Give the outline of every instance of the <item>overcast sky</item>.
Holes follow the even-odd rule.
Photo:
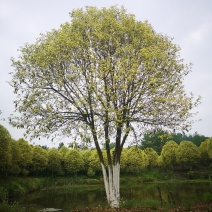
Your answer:
[[[0,0],[0,45],[1,49],[0,54],[0,109],[2,112],[0,118],[6,118],[14,111],[13,101],[16,99],[12,89],[7,82],[11,80],[9,73],[13,71],[11,64],[10,58],[19,56],[18,48],[26,43],[34,43],[40,33],[44,33],[53,29],[58,29],[60,25],[67,21],[70,21],[69,12],[77,8],[81,8],[86,6],[107,7],[114,5],[120,6],[123,5],[128,13],[133,13],[137,19],[142,21],[147,20],[158,33],[162,33],[174,38],[174,43],[178,44],[181,48],[181,55],[184,59],[186,63],[193,63],[193,71],[186,77],[185,84],[187,92],[192,92],[197,96],[202,95],[202,103],[198,108],[199,114],[194,118],[202,120],[194,124],[190,133],[198,132],[200,134],[207,136],[212,137],[212,44],[212,0],[126,0],[104,0],[90,1],[86,0]],[[0,124],[4,125],[9,131],[14,139],[18,139],[23,137],[23,131],[16,129],[9,125],[7,120],[5,121],[0,121]],[[34,143],[50,146],[58,146],[58,143],[54,144],[42,138],[42,141],[35,140]]]

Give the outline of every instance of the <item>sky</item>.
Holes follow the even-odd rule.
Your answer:
[[[0,110],[2,113],[0,116],[0,124],[6,127],[13,138],[17,140],[23,136],[23,130],[13,128],[8,122],[9,115],[13,113],[14,109],[13,101],[16,99],[12,88],[8,83],[11,79],[10,72],[14,71],[11,65],[11,57],[18,57],[19,54],[18,49],[26,43],[34,43],[41,33],[45,33],[53,29],[57,29],[65,22],[70,21],[69,13],[74,9],[81,8],[88,6],[95,6],[99,8],[113,6],[121,7],[123,5],[127,12],[134,14],[137,20],[143,21],[147,20],[152,25],[156,32],[161,33],[170,37],[174,38],[173,42],[181,47],[181,56],[185,62],[193,64],[192,72],[185,78],[185,88],[188,93],[192,92],[197,98],[200,94],[202,98],[201,103],[197,109],[199,113],[193,118],[196,120],[202,119],[192,125],[192,130],[188,133],[192,134],[196,132],[212,138],[212,56],[212,0],[124,0],[109,0],[105,1],[101,0],[44,0],[0,0],[0,99]],[[61,139],[54,143],[45,139],[33,140],[33,144],[46,145],[50,147],[57,146]]]

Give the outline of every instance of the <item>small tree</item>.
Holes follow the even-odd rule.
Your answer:
[[[184,64],[179,54],[179,48],[173,44],[170,38],[156,33],[150,25],[146,22],[137,21],[133,14],[127,14],[125,9],[114,7],[98,9],[94,7],[86,7],[86,9],[74,10],[71,14],[71,22],[63,24],[60,28],[43,35],[33,45],[27,44],[20,49],[21,55],[17,60],[12,59],[15,70],[11,83],[17,96],[16,108],[23,116],[11,117],[11,122],[14,126],[26,128],[26,132],[34,137],[56,135],[84,135],[85,140],[94,142],[100,161],[103,174],[107,199],[111,207],[119,207],[120,196],[119,187],[120,165],[120,158],[123,146],[130,133],[142,132],[148,127],[152,128],[161,127],[185,130],[189,128],[191,123],[187,120],[192,115],[189,110],[197,105],[198,101],[194,101],[193,96],[187,96],[183,86],[183,79],[190,71],[190,66]],[[99,145],[103,143],[106,149],[107,163],[104,162],[102,150]],[[115,142],[115,151],[111,155],[109,142]]]
[[[75,174],[78,173],[78,172],[83,170],[84,161],[83,160],[78,150],[69,150],[65,155],[65,168],[67,171],[67,173]]]
[[[10,144],[12,139],[9,132],[4,126],[0,125],[0,173],[4,174],[5,176],[7,175],[7,171],[9,167],[11,164],[12,157],[11,152],[11,146]]]
[[[62,167],[62,156],[59,151],[55,148],[52,148],[48,150],[48,169],[50,172],[52,176],[57,175],[63,175],[64,173]]]
[[[31,166],[32,164],[33,153],[33,149],[29,144],[29,143],[22,138],[18,140],[17,139],[17,144],[19,147],[21,152],[20,159],[19,167],[21,168],[21,171],[23,175],[28,175],[29,171],[30,164]]]
[[[16,175],[20,174],[21,170],[19,166],[20,165],[21,155],[21,151],[20,147],[17,142],[18,141],[12,140],[11,143],[11,150],[12,160],[10,170],[9,170],[11,174]]]
[[[146,148],[145,150],[144,148],[144,153],[147,155],[148,159],[148,166],[151,170],[151,168],[157,166],[158,158],[159,156],[156,151],[152,148]]]
[[[33,170],[37,175],[46,169],[48,163],[48,159],[47,150],[44,150],[42,147],[38,146],[33,146],[32,157],[32,168]]]
[[[190,141],[182,141],[179,146],[179,147],[176,152],[176,156],[177,162],[178,163],[182,166],[192,168],[192,166],[198,163],[200,159],[200,153],[198,147]]]
[[[149,165],[148,157],[143,150],[139,149],[137,146],[133,146],[127,151],[125,157],[126,157],[124,167],[127,172],[136,173],[134,172],[139,172],[143,169]]]
[[[168,141],[163,147],[161,154],[162,158],[163,164],[167,166],[167,165],[172,167],[173,170],[174,166],[177,163],[176,154],[178,148],[178,144],[176,142],[172,141]]]
[[[212,158],[210,159],[208,152],[208,145],[209,139],[206,140],[200,144],[199,149],[198,147],[200,154],[200,160],[203,165],[209,165]]]
[[[206,140],[207,142],[207,151],[210,158],[211,160],[212,158],[212,137]]]

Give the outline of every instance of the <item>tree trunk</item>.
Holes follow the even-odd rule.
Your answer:
[[[104,182],[108,204],[109,204],[111,208],[119,208],[120,200],[120,164],[118,163],[110,165],[109,164],[107,168],[104,166],[105,165],[101,163],[102,170],[104,181]]]

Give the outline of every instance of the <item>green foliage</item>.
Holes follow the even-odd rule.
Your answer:
[[[59,142],[58,150],[60,150],[64,145],[64,143],[62,141],[60,144]]]
[[[208,203],[212,202],[212,193],[211,192],[207,192],[203,194],[203,198],[205,202],[210,202]]]
[[[172,137],[169,133],[162,130],[156,130],[145,133],[142,139],[141,144],[141,148],[144,149],[148,148],[152,148],[159,154],[160,154],[163,147],[166,142],[170,140]]]
[[[174,140],[177,144],[181,144],[179,143],[184,140],[189,141],[190,141],[196,145],[196,146],[200,146],[201,142],[205,141],[208,138],[203,135],[201,135],[196,132],[193,134],[191,134],[187,135],[183,133],[184,134],[180,133],[173,133],[172,136],[172,140]]]

